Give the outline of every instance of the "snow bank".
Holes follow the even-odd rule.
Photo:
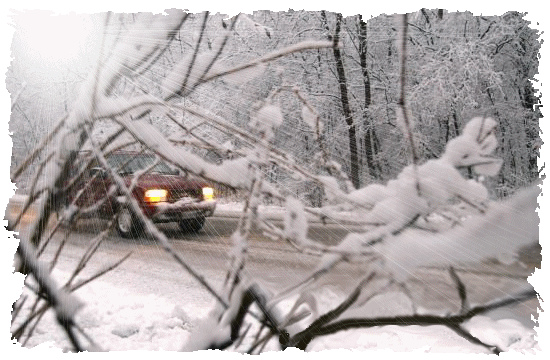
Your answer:
[[[87,304],[76,316],[76,321],[97,343],[103,350],[162,350],[175,351],[180,349],[183,342],[188,336],[194,320],[182,306],[168,301],[161,296],[153,295],[144,295],[133,293],[117,285],[103,281],[97,280],[74,293]],[[54,315],[50,310],[36,329],[35,335],[28,342],[28,347],[32,347],[51,341],[53,346],[63,348],[70,346],[64,333],[56,323]],[[64,278],[67,274],[55,271],[55,275]]]
[[[105,350],[115,351],[128,350],[156,350],[179,351],[195,329],[208,318],[211,304],[197,303],[175,304],[161,295],[145,295],[129,291],[119,284],[98,280],[78,290],[75,294],[87,304],[76,316],[77,323]],[[372,350],[391,349],[395,351],[414,351],[458,353],[477,353],[486,352],[485,348],[470,343],[443,326],[411,327],[386,326],[379,328],[350,330],[315,339],[309,346],[308,351],[317,351],[329,349],[345,349]],[[493,320],[479,315],[468,323],[467,328],[486,342],[501,346],[505,349],[532,353],[534,348],[538,348],[534,339],[535,332],[515,320]],[[376,297],[349,315],[378,316],[405,314],[410,313],[410,303],[396,292]],[[43,319],[27,346],[51,346],[66,349],[69,345],[63,332],[56,323],[53,313],[49,312]],[[314,290],[317,313],[321,314],[334,308],[344,299],[345,295],[327,287]],[[282,302],[277,306],[283,314],[289,311],[297,299],[297,295]],[[303,330],[312,320],[309,316],[294,326],[293,333]],[[201,299],[200,289],[189,288],[188,298]],[[266,351],[279,351],[278,340],[274,339],[266,347]],[[69,275],[56,270],[55,277],[63,278]],[[238,350],[244,349],[253,340],[247,339]],[[255,324],[248,334],[254,334]]]

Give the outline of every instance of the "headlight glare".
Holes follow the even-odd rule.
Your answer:
[[[206,187],[202,188],[203,199],[206,200],[213,200],[214,196],[214,189],[210,187]]]
[[[168,191],[164,189],[150,189],[145,192],[144,197],[146,202],[163,202],[167,200],[167,197]]]

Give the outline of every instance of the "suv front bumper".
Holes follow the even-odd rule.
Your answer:
[[[189,219],[212,216],[215,210],[217,202],[214,200],[206,200],[208,201],[192,202],[160,203],[148,205],[153,207],[150,217],[153,222],[174,222],[182,220]]]

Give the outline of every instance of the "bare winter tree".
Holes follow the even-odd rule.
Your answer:
[[[96,164],[102,167],[107,175],[115,185],[111,190],[119,198],[118,213],[128,209],[143,228],[143,235],[153,239],[217,301],[209,317],[196,326],[181,350],[232,349],[248,353],[260,353],[271,340],[280,344],[280,348],[295,347],[305,350],[314,338],[348,329],[393,325],[443,325],[474,344],[480,344],[496,354],[505,349],[485,343],[467,330],[464,323],[478,314],[537,297],[532,289],[470,307],[467,288],[452,267],[459,262],[515,254],[518,248],[538,240],[537,197],[540,189],[535,185],[504,203],[492,202],[483,183],[463,176],[466,169],[480,176],[496,176],[503,162],[492,155],[497,146],[497,122],[489,117],[476,117],[467,122],[460,135],[448,142],[441,156],[422,163],[417,151],[412,114],[408,106],[407,73],[408,16],[398,17],[396,42],[400,53],[397,122],[409,147],[411,163],[386,185],[374,184],[359,189],[355,124],[348,107],[347,84],[338,40],[343,17],[336,14],[336,27],[331,39],[299,42],[239,64],[227,65],[223,57],[240,21],[269,37],[270,29],[243,14],[213,25],[209,12],[198,15],[172,9],[167,16],[141,13],[131,19],[105,14],[101,56],[67,115],[59,119],[54,127],[10,174],[14,182],[39,157],[30,190],[19,216],[9,219],[8,230],[15,231],[33,205],[37,214],[28,229],[21,231],[16,270],[28,275],[25,284],[35,297],[23,297],[14,304],[12,336],[22,342],[32,336],[35,327],[47,311],[52,310],[75,351],[103,350],[79,325],[75,315],[86,304],[71,293],[126,261],[130,253],[86,279],[76,279],[86,267],[120,215],[115,215],[88,246],[69,280],[60,286],[50,273],[79,216],[97,207],[102,200],[87,207],[77,205],[81,191],[73,198],[68,197],[78,180]],[[246,194],[244,209],[233,237],[234,244],[222,289],[218,289],[191,266],[185,255],[177,252],[166,235],[145,215],[131,193],[138,178],[158,164],[135,174],[130,187],[124,182],[117,168],[106,160],[115,149],[136,148],[185,173]],[[333,51],[339,78],[342,105],[349,132],[351,159],[351,177],[330,156],[323,135],[324,121],[306,93],[297,86],[276,85],[252,107],[246,126],[238,126],[194,102],[202,89],[219,81],[233,84],[263,76],[274,62],[290,54],[311,51]],[[444,315],[419,313],[415,301],[410,314],[397,317],[367,317],[360,307],[374,297],[396,289],[409,296],[407,281],[417,267],[434,262],[449,268],[461,303],[461,310]],[[296,251],[319,256],[318,266],[291,287],[275,292],[265,287],[260,280],[246,276],[248,240],[252,230],[258,229],[273,239],[291,244]],[[325,176],[311,172],[273,144],[276,132],[285,120],[280,103],[286,97],[293,97],[300,105],[304,122],[311,128],[318,151],[315,157]],[[369,267],[343,302],[326,313],[318,313],[312,291],[319,280],[340,264],[359,262]],[[283,186],[266,180],[265,169],[274,164],[288,173],[323,188],[328,203],[320,208],[308,208]],[[342,208],[352,213],[360,229],[349,234],[332,247],[308,237],[308,222],[313,218],[342,220]],[[258,207],[265,198],[274,198],[285,204],[286,212],[283,226],[258,216]],[[200,145],[221,154],[227,154],[226,138],[243,145],[232,154],[216,163],[205,161],[198,152],[182,145]],[[44,264],[39,258],[54,236],[62,231],[63,235],[52,264]],[[152,74],[160,64],[170,64],[159,86],[148,88]],[[153,119],[162,119],[179,137],[164,135]],[[108,121],[111,125],[107,135],[99,139],[93,134]],[[214,25],[220,35],[209,40],[206,29]],[[218,136],[205,136],[204,127],[216,128]],[[180,58],[172,57],[172,49],[186,47]],[[292,299],[292,308],[285,311],[278,305]],[[81,157],[84,146],[91,150],[92,157]],[[361,42],[365,37],[365,24],[360,23]],[[433,222],[434,213],[444,220]],[[364,71],[362,81],[369,80]]]

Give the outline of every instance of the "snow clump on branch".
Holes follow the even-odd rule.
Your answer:
[[[372,209],[363,216],[363,221],[376,227],[363,233],[349,233],[335,249],[335,252],[325,255],[320,264],[320,268],[328,269],[352,255],[365,255],[374,247],[379,255],[390,260],[393,265],[401,266],[400,262],[393,260],[387,244],[392,244],[399,249],[400,243],[396,238],[407,228],[419,219],[449,204],[453,200],[458,199],[481,213],[485,213],[488,193],[484,185],[472,179],[465,179],[458,169],[468,167],[484,175],[496,175],[501,165],[501,160],[487,156],[495,149],[497,141],[494,131],[496,124],[495,120],[478,117],[471,120],[462,135],[452,140],[447,144],[445,153],[438,159],[428,161],[416,169],[416,176],[412,165],[405,167],[395,180],[389,181],[386,186],[374,184],[347,194],[345,198],[349,201]],[[324,181],[333,200],[338,200],[336,195],[339,191],[335,181]],[[416,237],[423,238],[416,233]]]
[[[420,192],[420,196],[428,202],[429,206],[424,212],[419,211],[416,215],[424,215],[428,212],[436,210],[440,206],[448,204],[450,200],[456,198],[478,209],[483,209],[482,203],[487,200],[488,193],[484,186],[476,181],[465,179],[458,169],[471,167],[473,171],[481,175],[493,176],[497,174],[503,161],[487,155],[496,149],[497,140],[494,131],[497,122],[489,118],[478,117],[471,120],[467,125],[462,135],[452,140],[447,144],[445,152],[439,159],[430,160],[417,168]],[[426,207],[414,204],[410,196],[416,192],[412,166],[407,166],[398,176],[396,180],[389,181],[387,185],[374,184],[352,192],[346,196],[348,200],[353,200],[373,209],[367,216],[368,221],[386,224],[392,221],[396,216],[410,212],[408,207],[416,207],[420,210]],[[389,206],[393,210],[389,212],[385,211]]]
[[[252,120],[249,126],[257,131],[267,140],[269,140],[273,138],[275,130],[281,125],[284,119],[279,106],[271,104],[264,104],[258,111]]]
[[[308,226],[307,217],[304,211],[304,207],[302,203],[298,200],[292,197],[287,197],[286,202],[286,210],[284,218],[284,224],[285,234],[288,238],[293,240],[301,244],[305,243],[307,240],[307,236]]]

